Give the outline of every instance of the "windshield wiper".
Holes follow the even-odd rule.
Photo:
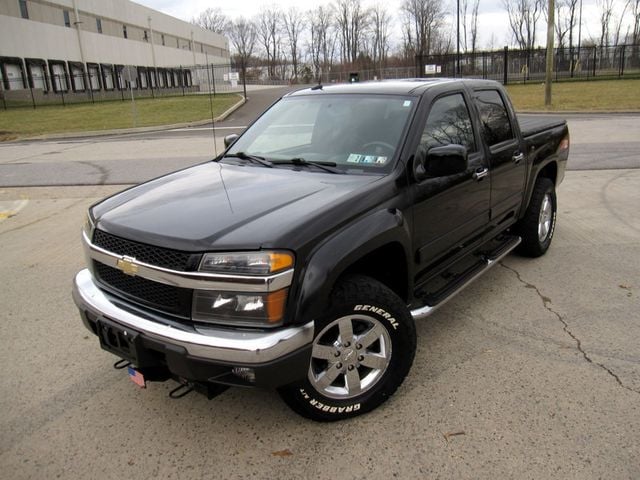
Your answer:
[[[273,168],[273,163],[260,156],[249,154],[241,151],[239,152],[233,153],[225,155],[223,158],[238,158],[244,160],[248,160],[252,162],[252,163],[256,163],[269,168]]]
[[[289,159],[285,160],[274,160],[271,162],[275,165],[280,165],[287,164],[297,166],[313,166],[328,172],[336,174],[341,174],[345,173],[335,167],[338,165],[334,162],[320,161],[309,161],[299,157]]]

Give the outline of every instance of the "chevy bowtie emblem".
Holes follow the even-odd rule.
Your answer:
[[[138,266],[135,262],[135,258],[125,256],[121,259],[118,259],[116,267],[121,270],[124,274],[132,276],[136,275],[138,271]]]

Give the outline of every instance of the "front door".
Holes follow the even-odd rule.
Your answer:
[[[418,269],[423,269],[484,229],[489,221],[490,189],[490,180],[486,175],[488,167],[483,149],[479,147],[478,136],[474,129],[469,112],[467,96],[461,91],[436,98],[431,106],[424,125],[420,142],[426,149],[453,144],[461,145],[467,148],[468,156],[468,167],[465,172],[448,176],[424,179],[415,185],[414,204],[414,236]]]

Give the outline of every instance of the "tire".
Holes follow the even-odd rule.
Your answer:
[[[307,378],[279,389],[279,393],[287,405],[298,414],[316,421],[326,422],[347,419],[373,410],[389,398],[404,380],[413,362],[416,346],[416,335],[414,322],[404,302],[386,286],[371,278],[358,275],[345,278],[335,288],[327,314],[316,321],[312,355]]]
[[[516,233],[521,236],[522,241],[517,250],[519,254],[529,257],[538,257],[546,253],[551,243],[555,231],[557,208],[557,202],[554,183],[550,179],[542,177],[537,179],[534,188],[531,199],[524,216],[519,222],[516,229]]]

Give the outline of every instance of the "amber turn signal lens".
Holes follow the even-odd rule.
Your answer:
[[[283,289],[278,291],[268,294],[266,301],[267,316],[268,322],[271,324],[280,322],[283,318],[288,289]]]
[[[290,253],[282,252],[270,252],[270,271],[271,273],[290,268],[293,266],[293,257]]]

